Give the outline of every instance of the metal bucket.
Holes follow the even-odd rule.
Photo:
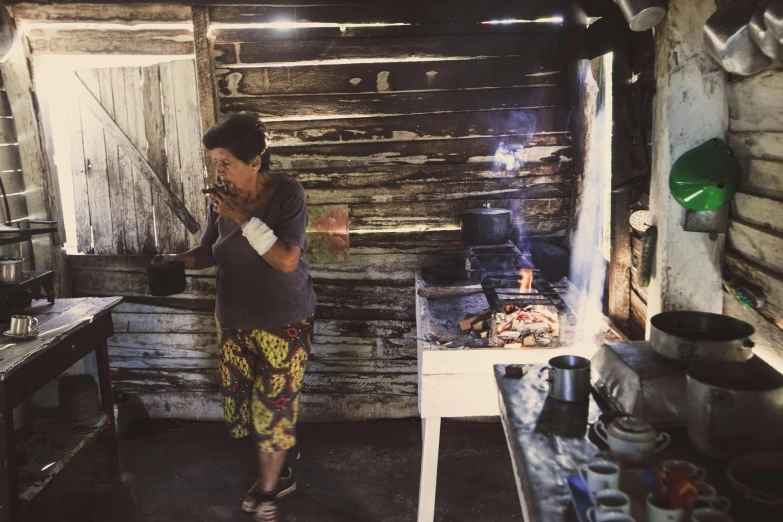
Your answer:
[[[695,449],[707,454],[719,458],[732,458],[756,452],[783,450],[783,375],[755,356],[749,362],[712,362],[693,365],[687,371],[688,436]]]
[[[651,320],[650,345],[655,351],[665,357],[686,364],[710,361],[732,361],[737,362],[746,361],[753,356],[752,350],[754,345],[750,338],[754,333],[754,328],[749,324],[731,317],[717,314],[689,311],[673,311],[654,315]]]

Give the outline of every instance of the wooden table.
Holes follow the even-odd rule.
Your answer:
[[[103,414],[94,435],[102,435],[107,446],[109,457],[109,470],[114,480],[118,475],[118,462],[107,345],[107,339],[113,335],[111,310],[121,302],[122,297],[61,299],[52,305],[45,301],[36,301],[27,312],[39,318],[41,335],[30,341],[16,341],[0,336],[0,466],[0,522],[20,521],[22,504],[17,471],[17,436],[13,421],[13,409],[39,389],[62,373],[89,353],[95,350],[98,368],[100,396]],[[54,466],[50,480],[61,466]],[[94,439],[85,437],[85,441]]]

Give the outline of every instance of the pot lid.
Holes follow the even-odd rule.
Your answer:
[[[629,441],[643,441],[655,439],[657,434],[652,425],[641,419],[631,416],[625,416],[617,418],[613,421],[609,428],[609,432],[616,438]]]
[[[474,208],[476,209],[471,209],[463,211],[462,214],[474,214],[493,215],[510,214],[510,210],[503,208]]]

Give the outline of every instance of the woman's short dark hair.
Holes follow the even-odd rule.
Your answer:
[[[270,156],[269,151],[270,136],[267,126],[262,122],[257,114],[250,112],[244,111],[229,114],[209,129],[204,136],[202,141],[205,148],[211,150],[218,148],[226,149],[234,156],[248,165],[255,156],[261,156],[261,172],[269,169]]]

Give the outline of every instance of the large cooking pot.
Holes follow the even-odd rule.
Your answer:
[[[150,293],[154,296],[171,296],[183,292],[186,287],[186,282],[185,267],[184,262],[163,260],[157,257],[147,268]]]
[[[756,452],[783,450],[783,376],[758,358],[754,358],[746,362],[708,362],[691,366],[687,371],[687,401],[688,413],[687,428],[690,441],[699,451],[718,458],[732,458]]]
[[[753,343],[750,339],[754,332],[753,326],[737,319],[718,314],[690,311],[675,311],[661,313],[652,317],[649,343],[656,352],[665,357],[686,364],[710,361],[746,361],[753,356]]]
[[[462,212],[460,216],[460,225],[463,244],[472,245],[484,245],[505,243],[511,236],[511,211],[503,208],[491,208],[487,207],[467,210]]]

